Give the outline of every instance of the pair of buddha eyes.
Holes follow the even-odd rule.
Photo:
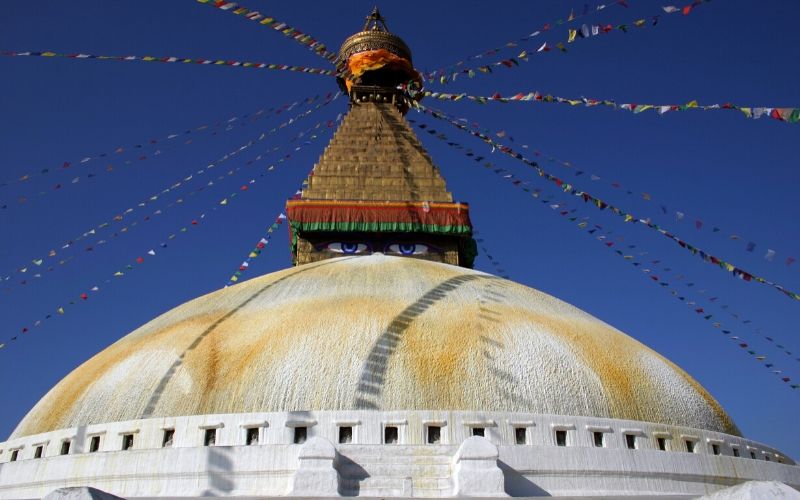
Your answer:
[[[372,246],[366,243],[350,242],[331,242],[322,246],[322,249],[338,253],[353,255],[355,254],[373,253]],[[384,246],[384,253],[390,253],[408,256],[413,255],[422,255],[433,251],[433,249],[427,245],[419,243],[394,243]]]

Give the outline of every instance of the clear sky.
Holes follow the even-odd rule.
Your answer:
[[[5,436],[48,389],[90,356],[157,315],[192,298],[223,287],[318,158],[330,134],[290,143],[300,132],[347,110],[344,98],[319,109],[143,207],[136,205],[310,107],[252,119],[255,112],[337,90],[332,77],[252,68],[28,57],[0,57],[0,180],[38,174],[0,190],[0,278],[11,276],[0,291],[0,341],[20,335],[0,351],[0,435]],[[524,166],[442,122],[410,112],[409,117],[424,122],[536,187],[548,198],[613,233],[611,249],[548,206],[426,133],[421,137],[458,200],[471,202],[473,221],[492,256],[511,278],[574,304],[650,346],[686,370],[718,399],[747,437],[766,442],[800,459],[800,434],[795,430],[800,396],[763,365],[770,362],[796,383],[800,378],[799,304],[767,286],[737,280],[640,224],[633,225],[557,191]],[[513,146],[528,154],[535,148],[571,163],[572,168],[542,160],[543,168],[639,217],[648,217],[695,246],[793,290],[800,291],[800,262],[786,265],[787,257],[800,258],[796,200],[799,124],[747,119],[737,111],[684,111],[661,115],[551,103],[424,102],[514,138]],[[529,62],[447,84],[428,82],[431,90],[487,95],[537,91],[564,97],[586,97],[641,104],[732,103],[743,106],[800,107],[797,30],[800,2],[719,0],[698,6],[689,16],[663,13],[660,2],[628,0],[629,8],[612,6],[579,22],[620,25],[661,14],[658,25],[578,40],[561,52],[533,55]],[[0,50],[224,59],[330,68],[327,62],[278,32],[192,0],[116,2],[13,1],[0,3]],[[457,62],[583,11],[584,1],[424,2],[411,1],[380,4],[390,28],[409,43],[418,69],[433,70]],[[248,2],[243,3],[311,34],[336,49],[346,36],[360,29],[374,2]],[[285,226],[245,274],[252,277],[290,266]],[[568,26],[561,25],[498,58],[566,40]],[[689,308],[641,271],[646,268],[698,306]],[[767,360],[760,362],[720,332],[728,328]],[[63,243],[108,220],[111,224],[64,250]],[[476,261],[477,269],[498,272],[483,253]],[[618,247],[643,265],[636,267],[613,252]],[[706,321],[694,308],[701,307],[714,317]],[[281,164],[276,159],[302,144]],[[119,222],[113,217],[135,208]],[[285,149],[265,157],[275,145]]]

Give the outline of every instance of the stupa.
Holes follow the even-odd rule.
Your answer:
[[[350,97],[349,112],[319,160],[301,196],[287,203],[294,267],[259,277],[187,302],[143,325],[85,362],[49,391],[0,445],[0,498],[39,498],[63,487],[92,487],[123,498],[318,496],[444,497],[461,496],[565,496],[694,497],[751,481],[772,481],[800,489],[800,466],[776,448],[744,438],[714,398],[684,371],[641,343],[586,313],[535,289],[471,269],[475,253],[468,204],[454,201],[439,171],[404,119],[411,102],[399,88],[418,79],[409,47],[389,30],[376,9],[362,30],[343,42],[340,84]]]

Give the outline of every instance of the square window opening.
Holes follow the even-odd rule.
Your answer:
[[[339,434],[338,438],[340,444],[345,444],[352,443],[353,439],[353,426],[339,426]]]
[[[174,429],[164,429],[163,433],[162,442],[162,447],[172,447],[174,443]]]
[[[68,455],[70,450],[71,441],[63,441],[61,444],[60,455]]]
[[[92,436],[90,442],[89,452],[96,452],[99,450],[100,442],[100,436]]]
[[[384,429],[384,444],[397,444],[399,440],[399,436],[398,427],[394,426],[386,426]]]
[[[12,462],[17,461],[18,457],[19,450],[14,450],[11,452],[10,461]]]
[[[603,447],[604,445],[604,439],[603,432],[599,432],[595,431],[597,432],[593,432],[593,438],[594,446],[597,447]]]
[[[633,434],[625,434],[626,447],[629,449],[636,449],[636,436]]]
[[[657,441],[657,446],[660,451],[666,451],[666,439],[662,437],[658,437],[656,441]]]
[[[299,427],[294,427],[294,433],[293,440],[294,444],[302,444],[306,442],[307,438],[307,432],[308,428],[304,426]]]
[[[217,428],[207,429],[206,428],[204,436],[204,446],[212,446],[216,445],[217,435]]]
[[[691,440],[685,440],[686,451],[689,453],[694,453],[695,451],[695,442]]]
[[[246,432],[246,445],[250,446],[259,444],[259,427],[253,428],[248,428]]]
[[[711,448],[713,456],[714,455],[720,455],[721,453],[720,447],[719,444],[711,444]]]
[[[523,445],[527,444],[526,433],[526,429],[523,427],[516,427],[515,430],[515,441],[517,445]]]
[[[559,446],[563,447],[567,445],[567,431],[565,430],[556,430],[555,433],[556,445]]]
[[[37,446],[35,449],[34,457],[35,459],[42,458],[43,452],[43,445],[39,445],[41,446]]]
[[[732,453],[734,457],[740,457],[740,452],[738,448],[734,447],[732,449]]]
[[[478,436],[485,437],[485,428],[481,427],[473,427],[472,430],[472,435],[474,436]]]
[[[765,455],[765,460],[769,462],[770,460],[771,462],[771,458],[767,455]]]
[[[122,449],[123,451],[132,449],[134,444],[134,435],[132,434],[124,434],[122,440]]]
[[[750,454],[750,458],[752,459],[756,459],[756,453],[753,451],[751,451]]]
[[[441,427],[439,426],[429,425],[431,426],[427,426],[427,444],[439,444],[441,441]]]

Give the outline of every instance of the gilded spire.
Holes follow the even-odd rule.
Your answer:
[[[389,32],[388,28],[386,24],[385,19],[381,14],[377,6],[375,6],[371,14],[366,17],[366,22],[362,31],[380,31]]]

